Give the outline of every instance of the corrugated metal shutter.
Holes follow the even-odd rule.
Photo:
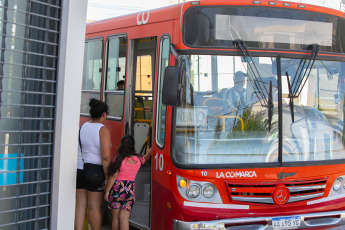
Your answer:
[[[0,66],[0,188],[0,229],[49,229],[51,199],[52,159],[54,124],[54,116],[58,51],[58,47],[60,16],[60,0],[0,0],[0,43],[1,47]]]

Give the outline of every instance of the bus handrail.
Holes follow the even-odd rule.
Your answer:
[[[144,119],[134,119],[134,122],[141,123],[149,123],[150,126],[152,126],[152,120]],[[144,112],[146,111],[142,108],[134,108],[134,111],[144,111]]]
[[[151,120],[143,119],[134,119],[134,122],[137,123],[149,123],[151,127],[151,123],[152,121]]]

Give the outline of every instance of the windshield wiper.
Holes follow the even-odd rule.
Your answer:
[[[269,84],[269,89],[268,106],[268,124],[269,132],[271,131],[271,127],[273,112],[273,107],[274,107],[273,103],[272,86],[272,81],[270,81]]]
[[[294,122],[294,106],[293,99],[299,97],[302,90],[308,79],[310,75],[310,73],[314,65],[316,58],[318,55],[320,48],[321,47],[317,44],[313,44],[308,47],[311,47],[312,49],[311,53],[309,57],[308,63],[306,66],[307,60],[305,59],[301,59],[301,60],[295,74],[292,84],[290,82],[289,76],[287,70],[286,73],[288,83],[289,93],[289,103],[292,122]]]
[[[244,40],[237,39],[235,40],[234,41],[234,45],[239,48],[243,55],[244,60],[248,63],[248,70],[247,70],[249,81],[248,81],[251,85],[254,90],[254,92],[259,100],[261,106],[266,107],[268,106],[268,101],[266,96],[264,93],[264,91],[268,94],[266,87],[265,87],[259,72],[250,54],[246,45],[243,41]],[[262,102],[263,100],[264,104],[263,106]]]
[[[243,55],[244,59],[248,64],[248,70],[247,70],[249,81],[248,81],[251,85],[262,107],[267,107],[268,113],[268,127],[270,133],[273,113],[273,109],[274,105],[273,106],[272,85],[272,81],[270,81],[269,86],[269,93],[267,90],[265,86],[265,82],[263,81],[257,68],[254,62],[246,45],[243,41],[244,40],[236,39],[238,40],[234,40],[234,45],[240,49]]]
[[[291,85],[292,87],[292,95],[295,97],[299,97],[300,94],[305,84],[309,77],[310,73],[312,69],[317,56],[318,56],[319,51],[320,47],[318,44],[311,44],[313,45],[308,46],[312,48],[311,54],[309,57],[308,63],[306,67],[304,66],[306,65],[307,61],[306,59],[301,59],[297,70],[295,76]],[[304,68],[305,67],[305,72],[304,70],[303,72]]]

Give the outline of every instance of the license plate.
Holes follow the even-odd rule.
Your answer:
[[[301,217],[299,216],[292,216],[290,217],[282,217],[272,218],[272,224],[273,228],[284,229],[294,228],[298,227],[301,223]]]

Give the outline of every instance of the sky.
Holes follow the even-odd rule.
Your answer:
[[[89,21],[100,20],[119,16],[134,13],[141,11],[163,7],[169,5],[169,0],[88,0],[87,19]],[[344,11],[345,7],[341,3],[342,1],[345,2],[345,0],[288,0],[291,2],[298,2],[302,3],[319,5],[335,9]],[[179,0],[175,0],[176,3]]]
[[[169,0],[88,0],[87,17],[87,21],[100,20],[115,17],[128,14],[135,13],[141,11],[152,9],[163,7],[169,5]]]

